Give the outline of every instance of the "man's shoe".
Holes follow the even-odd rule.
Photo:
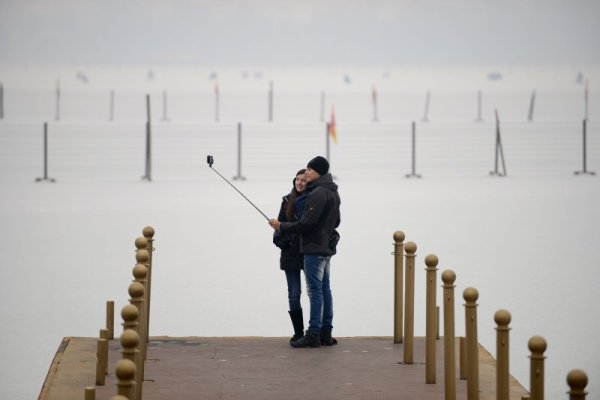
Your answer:
[[[338,345],[338,341],[334,338],[332,338],[331,331],[331,329],[326,328],[322,328],[321,332],[320,333],[320,341],[321,345],[326,346]]]
[[[307,331],[306,330],[306,334],[301,338],[295,341],[291,341],[291,346],[295,348],[302,348],[311,347],[316,348],[321,346],[320,336],[318,334]]]

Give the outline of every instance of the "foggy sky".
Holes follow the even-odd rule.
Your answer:
[[[312,0],[297,1],[283,0],[199,0],[0,0],[0,63],[38,62],[113,64],[168,64],[310,66],[341,65],[458,65],[575,65],[600,63],[600,1],[592,0],[374,0],[370,1]]]

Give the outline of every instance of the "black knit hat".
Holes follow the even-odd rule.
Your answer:
[[[329,169],[329,163],[325,158],[321,156],[317,156],[308,162],[307,167],[312,169],[318,173],[320,175],[324,175],[328,173]]]

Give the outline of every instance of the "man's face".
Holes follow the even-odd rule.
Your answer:
[[[320,176],[316,171],[309,167],[308,167],[305,172],[307,184],[319,178]]]

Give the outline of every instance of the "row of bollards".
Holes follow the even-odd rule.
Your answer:
[[[404,243],[405,235],[402,231],[397,231],[393,234],[394,244],[394,325],[394,343],[403,343],[403,364],[413,364],[414,322],[414,300],[415,282],[414,271],[417,245],[413,242]],[[465,314],[465,338],[459,338],[459,380],[467,379],[467,400],[479,400],[479,359],[477,302],[479,294],[476,288],[468,287],[463,291]],[[456,400],[456,376],[454,292],[456,276],[453,270],[446,270],[440,275],[443,283],[444,355],[444,372],[445,400]],[[425,257],[426,285],[425,384],[436,384],[436,338],[439,338],[439,315],[436,303],[437,266],[439,261],[436,255],[430,254]],[[494,314],[497,335],[496,362],[496,400],[510,400],[509,381],[509,325],[511,318],[509,311],[501,309]],[[540,336],[532,336],[527,344],[530,351],[530,396],[522,400],[544,400],[544,353],[547,347],[546,340]],[[574,369],[567,374],[567,382],[570,387],[569,395],[571,400],[584,400],[587,394],[585,390],[588,380],[585,371]],[[404,292],[404,304],[402,300]]]
[[[147,358],[147,350],[149,338],[149,326],[151,287],[152,255],[155,230],[149,226],[143,229],[143,237],[138,237],[135,241],[136,250],[135,255],[136,263],[133,268],[132,273],[134,279],[128,288],[129,303],[122,308],[121,313],[123,332],[119,338],[122,357],[115,365],[115,375],[117,379],[117,395],[110,400],[141,400],[144,377],[145,362]],[[100,337],[97,342],[96,379],[95,386],[105,386],[105,378],[108,373],[108,347],[109,341],[114,339],[114,301],[107,301],[106,329],[100,329]],[[95,400],[95,387],[86,387],[84,400]]]

